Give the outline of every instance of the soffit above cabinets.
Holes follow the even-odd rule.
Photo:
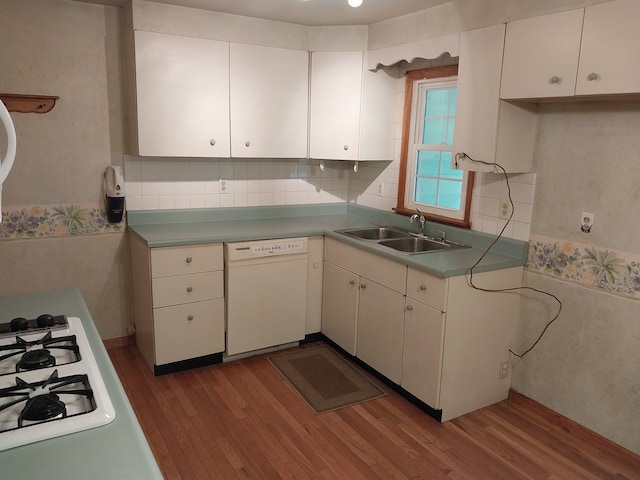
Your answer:
[[[346,0],[226,0],[147,0],[152,2],[208,10],[225,13],[310,26],[353,25],[368,25],[389,19],[413,13],[446,3],[450,0],[364,0],[362,5],[357,8],[350,7]],[[76,0],[81,2],[115,6],[122,6],[130,0]]]

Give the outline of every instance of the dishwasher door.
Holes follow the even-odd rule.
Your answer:
[[[281,239],[270,241],[244,242],[225,244],[227,355],[234,355],[298,341],[304,338],[305,334],[307,279],[307,238],[297,238],[295,239]]]

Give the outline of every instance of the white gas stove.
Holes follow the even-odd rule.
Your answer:
[[[0,451],[27,444],[105,425],[115,420],[115,412],[79,318],[62,316],[41,315],[38,319],[28,320],[21,318],[14,319],[8,324],[0,324]]]

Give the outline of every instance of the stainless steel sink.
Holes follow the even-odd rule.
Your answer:
[[[410,253],[422,253],[443,250],[448,250],[454,248],[453,244],[428,239],[420,237],[408,237],[406,238],[399,238],[381,241],[378,243],[381,245],[392,248],[401,252]]]
[[[404,230],[392,227],[383,226],[379,227],[356,229],[350,229],[338,231],[337,232],[365,240],[380,240],[401,238],[410,236],[409,232]]]
[[[335,232],[338,233],[394,250],[399,254],[409,255],[464,248],[468,246],[449,241],[442,241],[417,235],[401,228],[386,226],[381,227],[361,228],[339,230]]]

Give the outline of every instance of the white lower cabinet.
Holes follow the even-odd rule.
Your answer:
[[[517,317],[519,313],[519,296],[512,292],[493,293],[470,288],[465,276],[441,278],[330,238],[325,238],[325,249],[322,334],[434,410],[436,418],[445,421],[507,398],[510,386],[510,366],[506,376],[500,376],[500,365],[511,362],[509,350],[513,345]],[[519,287],[522,282],[523,266],[474,274],[473,279],[478,288],[493,289]]]
[[[180,246],[176,247],[150,248],[134,234],[130,236],[130,247],[132,263],[133,305],[137,345],[150,368],[156,374],[169,372],[182,368],[177,362],[187,362],[184,366],[193,366],[220,361],[225,348],[224,315],[223,253],[222,244]]]
[[[406,299],[406,304],[404,320],[404,332],[402,352],[402,369],[401,386],[407,391],[436,410],[440,408],[440,391],[445,325],[445,313],[438,308],[431,306],[416,298],[411,298],[409,289]],[[421,293],[426,293],[426,288],[418,290]],[[447,280],[437,279],[444,285]],[[409,268],[410,277],[413,271]],[[423,282],[420,287],[426,286]]]

